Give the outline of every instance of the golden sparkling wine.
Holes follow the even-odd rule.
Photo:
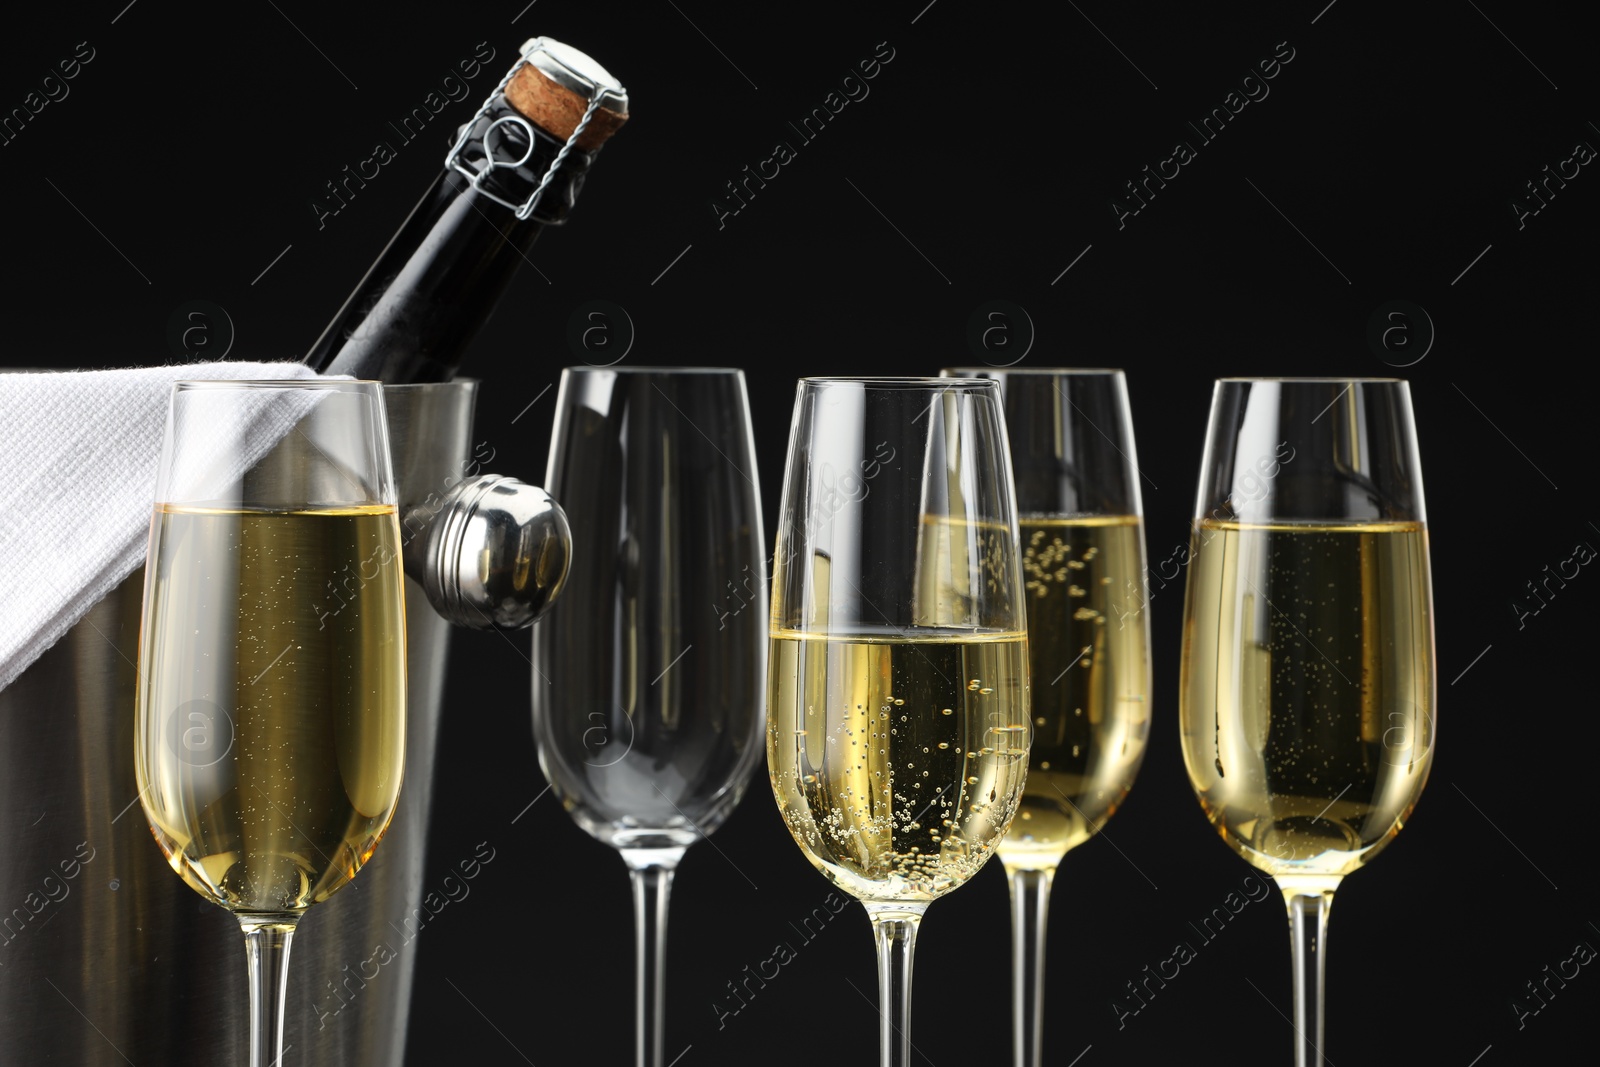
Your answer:
[[[293,913],[323,900],[352,879],[373,852],[393,813],[401,783],[405,732],[404,602],[398,559],[400,531],[393,505],[300,511],[234,511],[161,505],[153,518],[139,684],[142,729],[137,741],[138,786],[155,837],[174,868],[194,889],[236,913]],[[219,614],[217,604],[238,605]]]
[[[1033,731],[1029,775],[1017,815],[997,851],[1008,870],[1054,869],[1065,854],[1101,829],[1127,795],[1142,760],[1149,731],[1150,668],[1145,609],[1142,524],[1136,515],[1075,518],[1027,517],[1020,524],[1031,667]]]
[[[1255,525],[1202,521],[1195,527],[1187,589],[1181,688],[1182,737],[1187,767],[1207,815],[1230,846],[1253,865],[1273,875],[1344,876],[1369,861],[1400,829],[1425,785],[1433,750],[1435,685],[1426,530],[1420,523],[1279,524]]]
[[[1027,641],[1025,633],[943,628],[839,634],[773,629],[769,662],[769,769],[782,816],[806,856],[831,880],[863,901],[929,901],[962,884],[980,868],[1010,824],[1027,772]]]

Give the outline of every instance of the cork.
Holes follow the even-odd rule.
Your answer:
[[[569,138],[587,109],[588,100],[578,93],[554,81],[532,64],[525,64],[506,87],[505,95],[514,108],[546,132],[562,140]],[[597,109],[575,146],[585,151],[592,151],[598,148],[627,121],[628,116],[603,105]]]

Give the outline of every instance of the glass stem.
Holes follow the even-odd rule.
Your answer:
[[[1008,870],[1013,924],[1013,1003],[1014,1025],[1013,1043],[1015,1067],[1042,1067],[1042,1012],[1048,906],[1055,868],[1039,870]]]
[[[911,990],[913,955],[916,935],[927,904],[899,902],[893,904],[866,904],[873,928],[878,958],[880,1009],[880,1067],[911,1067]]]
[[[622,849],[622,855],[630,870],[634,899],[636,1000],[635,1021],[636,1067],[662,1067],[664,1024],[663,995],[669,895],[675,869],[685,850],[681,847],[654,849]]]
[[[252,915],[239,917],[245,937],[251,1005],[250,1067],[281,1067],[283,1054],[283,1025],[291,941],[299,916],[294,914],[270,916]]]
[[[1325,939],[1335,880],[1330,883],[1323,880],[1302,881],[1291,877],[1278,877],[1287,906],[1292,943],[1294,976],[1294,1026],[1296,1033],[1296,1067],[1323,1067]]]

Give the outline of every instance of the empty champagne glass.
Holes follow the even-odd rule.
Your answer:
[[[1297,1067],[1322,1064],[1324,939],[1331,898],[1344,877],[1369,862],[1403,827],[1429,775],[1435,736],[1435,671],[1428,546],[1421,477],[1408,384],[1394,379],[1256,379],[1224,379],[1216,383],[1198,492],[1186,594],[1181,689],[1182,744],[1189,776],[1207,816],[1229,847],[1278,882],[1288,906],[1293,946]]]
[[[234,913],[245,933],[252,1003],[251,1066],[281,1064],[283,1011],[291,937],[304,912],[350,882],[372,854],[394,811],[403,774],[406,683],[404,615],[399,532],[381,386],[373,381],[178,381],[171,397],[146,566],[137,703],[136,768],[141,801],[155,838],[178,874],[200,894]]]
[[[1029,672],[1015,502],[998,384],[990,380],[813,378],[800,381],[793,415],[774,564],[767,744],[770,779],[782,816],[806,857],[832,882],[862,901],[871,919],[878,950],[882,1020],[880,1048],[882,1067],[910,1065],[910,982],[915,934],[930,902],[970,880],[994,851],[1016,810],[1027,772]]]
[[[1001,383],[1018,501],[1031,665],[1033,733],[1026,789],[1017,815],[997,849],[1009,880],[1013,925],[1013,1046],[1015,1067],[1041,1067],[1042,1021],[1047,916],[1052,882],[1063,856],[1101,830],[1123,801],[1143,760],[1149,730],[1151,677],[1141,497],[1132,424],[1124,375],[1116,369],[946,369],[946,376],[992,378]]]
[[[591,835],[619,850],[633,878],[636,939],[636,1057],[639,1067],[661,1067],[664,957],[669,888],[686,847],[719,827],[743,795],[759,757],[765,655],[766,595],[760,499],[744,376],[740,370],[713,368],[566,368],[562,377],[545,488],[563,504],[572,533],[573,553],[561,600],[533,634],[533,721],[541,768],[569,814]]]

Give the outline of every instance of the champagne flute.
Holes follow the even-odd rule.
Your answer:
[[[1324,938],[1333,893],[1344,877],[1367,863],[1396,836],[1418,800],[1431,764],[1436,725],[1435,674],[1428,547],[1420,469],[1407,382],[1390,379],[1256,379],[1220,379],[1215,387],[1193,528],[1186,595],[1181,689],[1182,744],[1188,773],[1206,815],[1231,848],[1277,881],[1287,903],[1293,947],[1297,1067],[1322,1065]]]
[[[1047,916],[1052,881],[1063,856],[1101,830],[1123,801],[1143,760],[1149,729],[1151,676],[1142,513],[1134,439],[1124,374],[1116,369],[946,369],[945,376],[993,378],[1001,383],[1018,501],[1033,688],[1030,770],[1018,814],[996,850],[1009,878],[1013,926],[1013,1046],[1015,1067],[1042,1065],[1042,1015]]]
[[[1018,806],[1027,772],[1029,672],[1015,502],[998,384],[989,380],[808,378],[799,383],[791,430],[774,566],[767,747],[771,783],[783,818],[806,857],[832,882],[864,903],[877,943],[882,1013],[880,1047],[882,1067],[909,1067],[911,958],[918,926],[930,902],[970,880],[994,851]]]
[[[759,759],[766,603],[760,499],[744,376],[734,368],[567,368],[563,373],[545,487],[564,505],[575,545],[563,597],[533,634],[533,722],[541,768],[567,811],[586,832],[620,851],[633,883],[636,943],[635,1051],[638,1067],[660,1067],[663,1056],[663,988],[668,900],[673,874],[688,846],[719,827],[741,799]]]
[[[304,912],[350,882],[377,846],[397,803],[404,761],[406,671],[400,536],[381,388],[376,382],[326,381],[179,381],[171,396],[146,565],[137,694],[136,767],[140,800],[156,839],[175,871],[196,891],[235,914],[245,935],[251,1000],[251,1066],[281,1064],[283,1015],[292,935]]]

